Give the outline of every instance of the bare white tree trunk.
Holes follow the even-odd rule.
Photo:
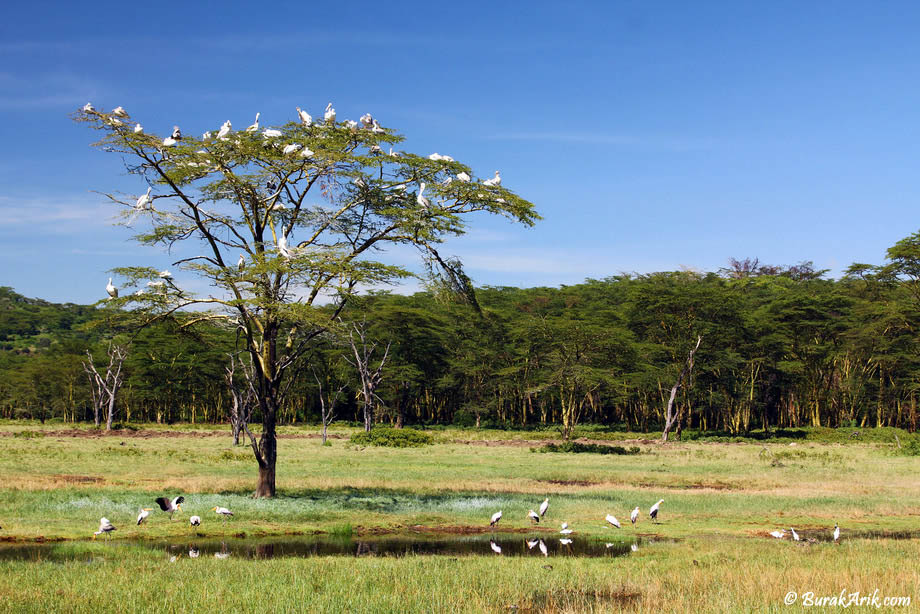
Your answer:
[[[341,386],[330,399],[327,407],[324,396],[322,384],[314,369],[313,374],[318,386],[321,409],[322,431],[322,443],[326,445],[328,425],[335,419],[335,406],[345,386]]]
[[[242,389],[235,379],[236,359],[234,355],[230,353],[230,366],[225,368],[225,382],[231,394],[231,400],[230,417],[234,446],[239,445],[240,433],[246,429],[256,403],[252,368],[247,368],[240,358],[240,367],[242,371],[244,380]]]
[[[111,344],[108,349],[109,362],[104,376],[100,374],[95,365],[91,353],[87,350],[88,361],[83,363],[84,370],[89,376],[93,384],[92,388],[94,409],[94,418],[96,427],[100,426],[102,409],[106,407],[106,431],[110,431],[117,406],[117,394],[124,381],[124,376],[122,370],[123,363],[127,356],[127,347]]]
[[[357,369],[361,385],[359,392],[362,400],[364,415],[365,431],[369,433],[373,424],[376,402],[378,398],[375,392],[382,379],[382,371],[387,360],[390,347],[390,343],[387,344],[383,357],[375,370],[371,371],[370,364],[377,345],[376,342],[368,344],[366,337],[366,323],[362,322],[361,326],[353,324],[353,332],[349,330],[349,338],[355,361],[347,361]],[[356,334],[360,343],[360,351],[355,338]]]
[[[674,409],[674,403],[676,395],[684,380],[692,372],[694,355],[701,343],[702,337],[698,335],[698,340],[695,346],[690,352],[688,357],[681,370],[677,380],[671,390],[666,409],[666,421],[662,436],[662,442],[667,441],[670,432],[677,420],[677,413]]]

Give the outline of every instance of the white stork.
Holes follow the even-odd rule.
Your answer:
[[[652,506],[649,513],[651,519],[656,520],[658,515],[659,509],[660,504],[664,502],[663,498]]]
[[[141,525],[148,517],[150,512],[154,508],[141,508],[138,515],[137,520],[137,526]]]
[[[333,107],[331,102],[329,102],[326,107],[324,114],[324,121],[330,124],[334,124],[336,119],[336,112]]]
[[[494,529],[495,526],[500,520],[502,516],[502,512],[501,510],[492,515],[490,522],[490,527]]]
[[[260,114],[261,113],[257,112],[254,123],[249,126],[244,130],[247,132],[254,132],[258,131],[259,127],[259,120]]]
[[[539,513],[541,517],[541,518],[545,516],[545,514],[548,509],[549,505],[548,498],[546,498],[541,504],[539,508]]]
[[[103,517],[100,520],[99,530],[93,533],[93,540],[100,534],[104,534],[108,540],[108,536],[111,532],[116,530],[116,527],[113,526],[107,518]]]
[[[800,538],[798,534],[795,530],[794,528],[790,528],[791,533],[794,541],[800,541]]]
[[[158,497],[155,501],[159,506],[161,510],[170,514],[170,518],[172,519],[173,514],[177,511],[181,512],[181,505],[184,501],[184,496],[177,496],[170,501],[167,497]]]
[[[632,511],[630,517],[632,525],[636,523],[640,513],[640,509],[637,505],[636,508]]]
[[[122,117],[127,117],[128,115],[124,108],[122,106],[118,106],[112,110],[112,114]]]
[[[835,521],[835,526],[833,534],[833,538],[835,543],[839,543],[840,531],[839,525]]]
[[[118,288],[112,284],[112,278],[110,278],[106,286],[106,291],[111,298],[118,298]]]
[[[234,515],[229,509],[219,506],[213,508],[214,512],[219,515],[225,520]]]
[[[201,520],[200,516],[196,515],[190,517],[190,526],[200,526],[201,522]]]
[[[296,107],[296,112],[297,110],[298,117],[302,124],[306,127],[310,127],[312,124],[312,118],[306,111],[302,111],[300,107]]]
[[[535,512],[531,509],[528,513],[528,518],[532,521],[536,523],[540,523],[540,516]]]
[[[497,187],[501,185],[501,177],[499,171],[495,171],[495,176],[491,179],[483,181],[483,185],[491,187]]]
[[[617,528],[621,528],[619,521],[612,515],[608,514],[607,516],[606,514],[605,520],[611,525]]]

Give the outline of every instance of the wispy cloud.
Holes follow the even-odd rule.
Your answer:
[[[100,87],[95,82],[69,74],[57,73],[31,74],[27,76],[0,72],[0,110],[29,110],[37,108],[69,107],[74,108],[95,97],[100,91]]]
[[[113,220],[113,211],[111,206],[101,202],[99,198],[52,197],[32,198],[20,198],[0,195],[0,231],[28,226],[41,228],[44,232],[53,233],[57,231],[70,234],[81,227],[101,227],[110,225]]]

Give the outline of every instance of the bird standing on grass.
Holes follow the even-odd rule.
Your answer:
[[[549,505],[548,498],[546,498],[541,504],[539,508],[539,513],[541,517],[541,518],[545,516],[545,514],[548,509]]]
[[[839,543],[840,531],[840,529],[837,523],[835,521],[835,526],[833,534],[833,538],[835,543]]]
[[[107,518],[103,517],[100,520],[99,530],[93,533],[93,540],[100,534],[104,534],[108,540],[108,536],[111,532],[116,530],[116,527],[113,526]]]
[[[800,538],[798,534],[795,530],[794,528],[790,528],[791,533],[794,541],[800,541]]]
[[[494,529],[495,526],[500,520],[502,516],[502,512],[501,510],[492,515],[490,522],[490,527]]]
[[[141,508],[139,514],[137,518],[137,526],[141,525],[147,518],[152,508]]]
[[[200,516],[195,515],[190,517],[190,526],[200,526],[201,522],[201,520]]]
[[[574,532],[572,529],[568,528],[568,524],[567,522],[563,522],[562,524],[561,522],[561,527],[560,534],[564,535],[568,535]]]
[[[221,515],[225,521],[228,517],[233,517],[233,514],[228,508],[217,506],[212,509],[216,514]]]
[[[177,511],[181,512],[181,505],[184,501],[184,496],[178,496],[171,500],[165,497],[158,497],[155,501],[159,506],[161,510],[170,514],[170,519],[172,519],[173,514]]]
[[[619,521],[612,515],[608,514],[607,516],[606,514],[605,520],[611,525],[617,528],[621,528]]]
[[[640,513],[640,509],[637,505],[633,511],[632,510],[630,517],[632,525],[636,523]]]
[[[537,523],[541,522],[540,521],[540,516],[535,512],[531,509],[528,513],[528,518],[534,522]]]
[[[659,509],[660,504],[665,500],[661,499],[653,505],[650,511],[649,515],[652,520],[657,520]]]
[[[776,531],[775,530],[770,532],[770,535],[775,538],[779,539],[783,539],[785,535],[785,531],[783,528],[782,530]]]

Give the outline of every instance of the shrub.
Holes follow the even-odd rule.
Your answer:
[[[400,429],[385,427],[373,429],[369,432],[361,432],[353,434],[350,439],[351,444],[368,445],[403,448],[408,447],[420,447],[434,443],[433,437],[429,434],[411,429]]]
[[[14,437],[25,438],[38,438],[45,437],[45,433],[41,431],[21,431],[14,433]]]
[[[641,449],[637,446],[632,446],[628,448],[616,445],[613,446],[600,444],[584,444],[576,442],[566,442],[561,444],[555,444],[549,443],[536,450],[543,453],[549,452],[558,453],[586,453],[603,454],[626,455],[637,455],[641,453]]]

